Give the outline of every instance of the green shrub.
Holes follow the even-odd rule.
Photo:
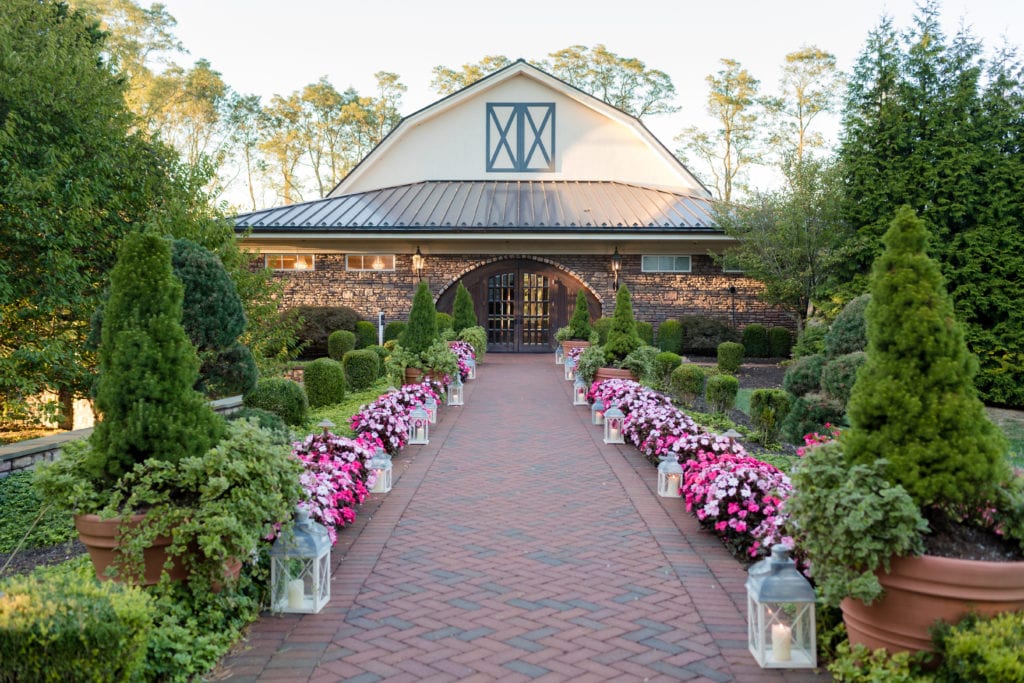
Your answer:
[[[248,407],[263,409],[275,414],[282,418],[286,424],[296,426],[301,424],[305,420],[309,405],[307,396],[302,386],[292,380],[280,378],[263,378],[258,381],[253,391],[243,396],[243,404]]]
[[[437,330],[439,334],[447,330],[452,331],[454,323],[452,315],[442,312],[438,312],[436,315],[436,320]]]
[[[589,340],[592,330],[590,323],[590,319],[589,308],[587,298],[584,290],[580,289],[577,294],[573,311],[569,324],[568,338],[572,340],[580,340],[585,341]]]
[[[789,395],[786,391],[779,389],[755,389],[751,396],[750,406],[752,423],[757,432],[759,443],[766,446],[776,443],[783,423],[790,411],[790,400]]]
[[[632,309],[631,296],[628,289],[625,285],[621,285],[616,295],[616,303],[610,329],[607,336],[607,340],[602,346],[604,350],[606,362],[610,364],[621,363],[629,354],[643,346],[643,342],[638,335]]]
[[[380,373],[380,362],[378,354],[370,349],[351,351],[345,354],[342,363],[344,370],[344,375],[350,388],[357,391],[370,387],[376,380]]]
[[[744,348],[742,344],[735,342],[722,342],[717,349],[717,361],[718,369],[724,373],[733,374],[737,372],[742,364],[744,356]]]
[[[655,346],[643,345],[629,354],[620,364],[620,368],[631,370],[640,381],[649,384],[653,381],[654,373],[654,361],[659,352]]]
[[[128,681],[140,679],[147,651],[148,636],[154,617],[148,596],[142,590],[111,581],[98,582],[65,575],[54,575],[45,580],[28,577],[16,577],[0,587],[0,621],[0,681]]]
[[[383,346],[375,345],[367,346],[365,350],[369,350],[374,352],[378,358],[378,377],[383,377],[386,373],[386,361],[391,352]]]
[[[654,340],[653,326],[651,323],[644,321],[636,321],[636,329],[637,333],[644,343],[650,346],[653,346]]]
[[[228,419],[232,421],[239,420],[253,420],[262,429],[272,434],[276,443],[288,444],[291,439],[290,429],[279,415],[259,408],[249,407],[245,407],[229,415]]]
[[[460,280],[458,284],[453,305],[453,331],[457,334],[459,334],[465,329],[478,326],[474,303],[471,295],[469,291]]]
[[[687,407],[693,407],[698,399],[703,395],[705,372],[702,367],[694,364],[684,363],[672,371],[670,375],[670,383],[671,393]]]
[[[782,384],[783,388],[796,397],[804,396],[809,393],[819,391],[821,387],[821,377],[826,360],[822,353],[798,357],[787,369],[784,375]]]
[[[797,358],[813,355],[824,354],[825,350],[824,338],[828,330],[828,326],[816,321],[808,320],[796,343],[792,349],[792,357]]]
[[[329,356],[328,338],[331,333],[338,330],[354,331],[356,322],[361,319],[360,313],[352,309],[344,306],[300,306],[295,309],[302,320],[297,336],[302,346],[301,356],[306,359]]]
[[[771,357],[782,358],[789,358],[793,345],[793,336],[792,331],[785,327],[779,326],[773,326],[768,329],[769,347],[769,352]]]
[[[933,683],[934,677],[922,672],[917,660],[920,656],[916,657],[907,652],[901,652],[890,655],[886,649],[871,650],[863,645],[851,646],[848,640],[843,640],[837,647],[836,656],[827,667],[834,683]]]
[[[408,324],[402,335],[398,340],[401,347],[412,354],[417,355],[427,350],[438,337],[437,314],[432,296],[426,281],[421,281],[414,296]]]
[[[741,337],[738,332],[725,322],[716,319],[698,315],[682,316],[680,320],[683,331],[682,353],[708,356],[715,355],[719,344],[726,341],[739,342]]]
[[[459,339],[470,343],[473,347],[476,357],[476,362],[478,366],[482,364],[487,352],[487,334],[485,329],[480,326],[474,326],[463,329],[459,334]]]
[[[834,357],[825,364],[821,373],[821,387],[827,394],[841,402],[845,406],[849,400],[851,390],[856,380],[857,372],[866,361],[866,352],[858,351]]]
[[[384,339],[385,343],[394,340],[398,340],[405,329],[407,325],[405,322],[399,321],[392,321],[385,324],[384,331]]]
[[[706,381],[706,402],[713,412],[724,413],[734,407],[739,388],[739,381],[735,376],[722,374],[708,377]]]
[[[356,337],[355,333],[347,330],[337,330],[328,335],[328,357],[339,362],[346,353],[354,349],[356,344]]]
[[[21,543],[23,549],[45,547],[65,542],[77,536],[70,518],[63,512],[44,504],[32,486],[34,473],[29,469],[11,474],[0,480],[0,553],[11,553]]]
[[[783,436],[788,442],[802,444],[803,435],[815,432],[824,432],[826,424],[837,425],[843,421],[845,412],[843,403],[822,392],[811,392],[794,400],[791,409],[782,426]]]
[[[828,330],[824,337],[825,351],[826,357],[830,359],[840,355],[865,350],[867,346],[867,337],[865,313],[871,297],[869,293],[855,298],[846,304]]]
[[[596,320],[592,325],[593,329],[598,333],[598,345],[604,345],[607,341],[608,335],[611,329],[612,319],[608,317],[603,317]]]
[[[259,376],[255,360],[248,347],[240,343],[236,343],[219,351],[209,360],[203,363],[200,373],[200,381],[196,388],[207,396],[216,397],[239,395],[252,390]]]
[[[681,354],[683,343],[683,329],[681,323],[677,320],[670,319],[664,321],[659,325],[657,333],[657,344],[660,349],[677,354]]]
[[[658,388],[668,388],[670,375],[674,370],[682,364],[683,358],[675,353],[667,351],[663,351],[655,356],[654,363],[654,382]]]
[[[754,358],[761,358],[768,357],[771,352],[768,334],[768,330],[763,324],[753,323],[746,326],[742,332],[742,345],[744,349],[744,356]]]
[[[346,387],[346,374],[342,363],[330,358],[320,358],[306,364],[303,378],[305,391],[310,408],[318,408],[322,406],[340,403],[344,398]]]
[[[1009,612],[985,619],[973,613],[956,625],[939,629],[937,636],[940,651],[944,656],[938,679],[946,681],[983,682],[994,683],[1024,683],[1024,659],[1021,655],[1021,649],[1024,642],[1024,612]]]
[[[594,380],[598,369],[605,366],[605,357],[602,347],[596,345],[592,345],[585,348],[577,360],[576,371],[578,375],[582,377],[585,383],[589,386]]]
[[[191,240],[177,238],[172,245],[172,264],[174,273],[181,281],[184,289],[182,324],[194,346],[199,350],[227,348],[233,344],[246,328],[246,319],[242,302],[237,292],[236,286],[218,256]]]
[[[355,323],[354,331],[355,335],[355,349],[362,349],[376,344],[378,339],[377,326],[370,321],[360,320]]]

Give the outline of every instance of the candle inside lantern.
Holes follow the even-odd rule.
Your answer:
[[[681,487],[680,482],[680,476],[676,474],[668,474],[667,477],[667,487],[669,492],[674,493],[678,493]]]
[[[790,627],[784,624],[777,623],[771,626],[773,658],[777,661],[790,661],[791,657],[791,640],[792,636]]]
[[[619,436],[619,430],[617,421],[609,427],[609,435],[611,439],[617,439]]]
[[[294,609],[300,609],[304,607],[304,584],[302,579],[295,579],[288,582],[287,587],[287,599],[289,608]]]

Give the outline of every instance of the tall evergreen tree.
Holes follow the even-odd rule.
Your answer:
[[[636,329],[636,324],[632,309],[631,298],[629,291],[625,285],[620,285],[616,298],[616,303],[607,340],[603,347],[605,358],[608,363],[620,362],[628,355],[643,345],[643,341],[639,336]]]
[[[592,330],[587,299],[584,291],[582,288],[578,291],[572,316],[569,323],[569,331],[570,339],[589,341]]]
[[[478,323],[472,298],[469,291],[460,280],[457,287],[455,298],[453,305],[453,329],[456,334],[460,333],[464,329],[477,326]]]
[[[414,297],[408,323],[399,340],[400,345],[408,351],[417,354],[421,353],[429,347],[437,337],[438,333],[436,320],[437,314],[434,302],[427,283],[424,279],[419,284]]]

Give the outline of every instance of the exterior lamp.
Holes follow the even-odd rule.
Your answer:
[[[436,424],[438,411],[438,402],[433,396],[429,396],[423,401],[423,406],[427,413],[429,424]]]
[[[617,245],[611,258],[611,265],[614,281],[614,289],[618,290],[619,282],[619,275],[621,270],[622,258],[618,251]]]
[[[658,481],[657,492],[659,496],[671,498],[680,498],[683,469],[679,463],[677,457],[667,457],[658,464]]]
[[[618,407],[612,406],[605,411],[604,416],[604,443],[609,444],[624,444],[623,424],[625,416]]]
[[[816,668],[815,592],[803,575],[796,569],[795,562],[789,558],[789,549],[783,544],[772,546],[771,556],[755,564],[749,569],[746,583],[748,608],[748,647],[761,668]]]
[[[374,455],[368,464],[369,470],[376,475],[374,484],[370,491],[373,493],[386,493],[390,491],[392,487],[392,478],[393,466],[391,458],[389,454],[378,446]]]
[[[307,510],[298,507],[296,521],[292,530],[279,534],[270,551],[271,567],[271,609],[275,612],[306,613],[318,613],[330,600],[330,540],[326,528],[310,519]]]
[[[425,265],[425,258],[422,254],[418,245],[416,251],[412,258],[412,267],[417,280],[421,279],[423,270]]]
[[[605,406],[603,402],[600,398],[597,398],[591,407],[592,421],[592,425],[603,425],[604,423]]]
[[[322,428],[324,435],[328,434],[331,428],[335,427],[334,423],[328,419],[324,419],[317,425]]]
[[[454,378],[447,388],[447,405],[452,406],[459,406],[464,405],[464,386],[458,373],[456,373]]]
[[[588,405],[587,396],[587,386],[582,377],[582,376],[577,375],[573,388],[573,405]]]
[[[422,405],[418,405],[410,411],[408,438],[408,444],[429,444],[429,419],[426,411]]]
[[[469,358],[465,361],[468,369],[467,380],[475,380],[476,376],[476,362],[474,358]]]
[[[564,377],[566,381],[573,381],[575,377],[575,373],[576,361],[571,358],[565,358],[563,365],[564,365]]]
[[[560,343],[555,349],[554,356],[555,354],[555,364],[559,365],[563,363],[564,352]]]

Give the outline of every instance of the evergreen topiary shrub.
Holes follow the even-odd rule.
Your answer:
[[[716,354],[718,345],[725,341],[740,342],[740,336],[738,332],[725,322],[716,319],[698,315],[692,315],[680,317],[680,322],[683,329],[683,340],[682,353],[688,354],[712,356]]]
[[[798,357],[787,369],[784,375],[782,387],[796,398],[820,390],[822,372],[826,361],[824,355],[820,354]]]
[[[632,309],[631,296],[625,285],[621,285],[617,293],[615,309],[606,342],[602,345],[607,363],[614,365],[622,362],[629,354],[643,346],[643,342],[638,335]]]
[[[223,397],[243,394],[252,390],[258,378],[256,362],[248,347],[240,343],[236,343],[221,350],[210,360],[203,364],[197,389],[206,395]]]
[[[612,319],[607,317],[603,317],[597,319],[592,326],[594,330],[598,333],[598,345],[604,345],[607,341],[608,335],[611,329]]]
[[[474,304],[470,293],[461,280],[458,284],[453,305],[453,331],[458,335],[465,329],[477,326],[478,324]]]
[[[793,336],[792,331],[785,327],[779,326],[772,326],[768,330],[770,356],[778,358],[788,358],[791,353],[793,345]]]
[[[670,319],[664,321],[659,325],[657,333],[657,344],[660,349],[671,353],[680,354],[682,350],[683,340],[683,329],[681,323],[677,320]]]
[[[175,274],[182,282],[184,290],[182,324],[194,346],[200,350],[225,348],[233,345],[246,328],[246,320],[243,304],[232,279],[217,255],[189,239],[177,239],[172,242],[172,266]]]
[[[792,349],[792,357],[799,358],[806,356],[824,354],[825,350],[824,338],[828,330],[827,326],[817,321],[808,320]]]
[[[852,388],[856,380],[857,372],[866,361],[866,352],[858,351],[834,357],[825,364],[821,374],[821,388],[830,396],[838,400],[845,407],[849,399]]]
[[[307,396],[302,386],[292,380],[280,378],[264,378],[258,380],[255,389],[243,397],[243,404],[247,407],[263,409],[275,414],[282,418],[286,424],[296,426],[302,424],[307,417],[309,405]]]
[[[583,288],[577,292],[573,313],[569,322],[569,339],[574,340],[589,341],[592,330],[590,319],[589,308],[587,298]]]
[[[329,335],[328,340],[328,357],[339,362],[344,357],[345,353],[355,349],[356,341],[356,337],[355,333],[347,330],[336,330]]]
[[[354,331],[355,335],[355,349],[360,349],[375,345],[378,339],[377,327],[374,323],[364,320],[360,320],[355,323]]]
[[[722,342],[717,349],[717,363],[720,371],[727,374],[733,374],[737,372],[742,364],[744,356],[744,348],[742,344],[735,342]]]
[[[943,681],[956,681],[1017,682],[1024,681],[1024,660],[1021,656],[1021,646],[1024,641],[1024,612],[1009,612],[986,618],[971,614],[954,626],[946,626],[939,628],[936,636],[943,659],[937,678]]]
[[[376,380],[380,374],[380,360],[378,354],[371,349],[352,350],[345,354],[342,362],[345,377],[350,388],[357,391],[369,388]]]
[[[417,355],[427,350],[438,336],[437,319],[437,314],[432,296],[426,281],[421,281],[414,296],[408,324],[406,328],[399,339],[399,343],[406,351]]]
[[[436,322],[438,334],[442,334],[446,331],[453,331],[453,326],[454,322],[452,316],[443,312],[438,312],[436,318]]]
[[[476,362],[478,366],[482,364],[487,352],[487,334],[485,329],[480,326],[474,326],[462,330],[459,334],[459,339],[470,343],[473,347],[476,358]]]
[[[692,408],[695,404],[697,399],[703,396],[705,373],[703,368],[694,364],[684,363],[673,370],[670,376],[670,384],[671,392],[685,407]]]
[[[366,350],[371,350],[378,356],[378,377],[383,377],[386,373],[386,361],[391,352],[386,347],[377,345],[373,345],[366,348]]]
[[[353,309],[343,306],[299,306],[294,309],[303,321],[296,334],[302,346],[301,354],[304,359],[324,357],[329,355],[328,338],[331,333],[338,330],[354,331],[356,322],[361,319],[360,314]]]
[[[855,298],[846,304],[824,336],[825,352],[826,357],[830,359],[849,353],[866,350],[867,344],[867,337],[865,313],[871,297],[869,293]]]
[[[667,389],[669,386],[669,379],[673,371],[682,364],[683,358],[674,352],[662,351],[655,356],[654,363],[654,381],[657,387]]]
[[[643,321],[636,321],[636,327],[637,333],[647,346],[653,346],[654,338],[653,326],[651,323]]]
[[[406,323],[401,321],[392,321],[385,324],[384,333],[384,339],[385,343],[394,340],[398,340],[406,327]]]
[[[822,392],[818,391],[809,393],[794,400],[790,411],[782,425],[782,434],[786,441],[796,444],[802,444],[804,435],[816,432],[823,433],[827,430],[826,424],[837,425],[843,421],[845,412],[844,403]]]
[[[744,356],[754,358],[761,358],[768,357],[771,352],[768,334],[768,329],[763,325],[757,323],[753,323],[746,326],[742,332],[742,345],[744,349]]]
[[[304,371],[304,385],[309,407],[314,408],[341,403],[344,399],[346,386],[346,374],[341,363],[331,358],[320,358],[306,364]]]
[[[724,413],[734,407],[739,388],[739,382],[737,378],[730,375],[721,374],[708,377],[706,383],[706,402],[714,413]]]
[[[756,389],[752,392],[750,405],[752,425],[756,428],[758,442],[765,446],[777,443],[779,434],[783,423],[790,411],[791,405],[789,395],[786,391],[778,389]]]

